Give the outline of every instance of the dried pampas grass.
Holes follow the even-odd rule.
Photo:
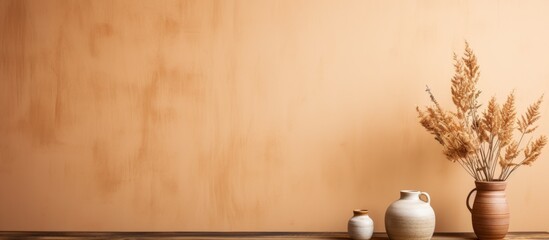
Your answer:
[[[443,152],[446,157],[453,162],[458,162],[476,181],[505,181],[518,168],[523,165],[531,165],[538,159],[542,149],[547,143],[547,137],[543,135],[534,140],[526,143],[524,148],[519,148],[525,136],[535,131],[537,127],[535,124],[540,117],[540,106],[543,100],[543,96],[527,108],[527,112],[517,120],[515,105],[515,94],[511,92],[503,105],[498,104],[495,97],[491,98],[485,110],[479,115],[479,107],[478,98],[481,92],[475,87],[480,77],[480,72],[474,52],[466,41],[464,56],[460,58],[454,53],[454,75],[451,80],[451,90],[452,100],[456,108],[456,112],[444,110],[439,104],[428,86],[426,90],[434,106],[429,106],[423,109],[416,108],[420,123],[443,147]],[[518,141],[513,139],[515,129],[521,134]],[[524,158],[520,161],[515,161],[520,155],[521,151]],[[499,175],[495,175],[498,168],[500,170]]]

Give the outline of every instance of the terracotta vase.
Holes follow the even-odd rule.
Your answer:
[[[385,215],[385,226],[387,234],[391,240],[429,240],[433,236],[435,225],[435,214],[430,204],[430,197],[428,193],[410,190],[402,190],[400,193],[400,199],[392,203],[388,208]],[[419,197],[423,194],[426,198],[426,201],[422,201]]]
[[[373,221],[368,215],[368,210],[357,209],[353,211],[353,216],[348,222],[348,231],[349,235],[352,239],[359,240],[366,240],[371,239],[373,234],[373,230],[374,226]]]
[[[475,233],[479,239],[504,239],[508,231],[510,215],[505,193],[506,183],[505,181],[495,181],[489,182],[475,181],[476,188],[468,194],[466,204],[472,216],[472,224]],[[469,204],[469,199],[471,195],[475,191],[477,192],[475,198],[472,209]]]

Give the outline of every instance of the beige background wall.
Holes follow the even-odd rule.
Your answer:
[[[386,207],[397,198],[399,189],[419,189],[430,193],[437,216],[437,231],[472,231],[469,214],[463,202],[474,181],[459,167],[444,159],[437,144],[417,123],[415,106],[429,104],[423,89],[428,83],[444,106],[450,106],[449,81],[452,74],[451,52],[461,53],[466,38],[478,54],[482,70],[483,101],[494,95],[502,100],[510,90],[515,89],[520,112],[543,92],[549,94],[549,1],[297,1],[293,0],[207,1],[17,1],[0,0],[0,230],[285,231],[344,231],[353,208],[369,208],[377,231],[384,231],[383,218]],[[546,150],[534,167],[522,169],[512,178],[507,191],[512,213],[511,231],[548,230],[549,154]],[[549,103],[542,105],[543,122],[539,132],[548,133]]]

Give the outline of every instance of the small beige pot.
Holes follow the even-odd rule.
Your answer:
[[[373,221],[368,215],[368,210],[357,209],[353,211],[353,216],[348,222],[348,232],[351,238],[355,240],[367,240],[372,238],[374,226]]]

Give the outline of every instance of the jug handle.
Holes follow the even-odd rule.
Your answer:
[[[423,195],[425,196],[427,200],[426,199],[426,203],[429,203],[429,205],[431,200],[429,194],[426,192],[420,192],[420,196]]]
[[[467,197],[466,201],[466,205],[469,211],[472,212],[472,208],[470,206],[469,201],[471,194],[477,190],[475,187],[473,190],[471,190]]]

